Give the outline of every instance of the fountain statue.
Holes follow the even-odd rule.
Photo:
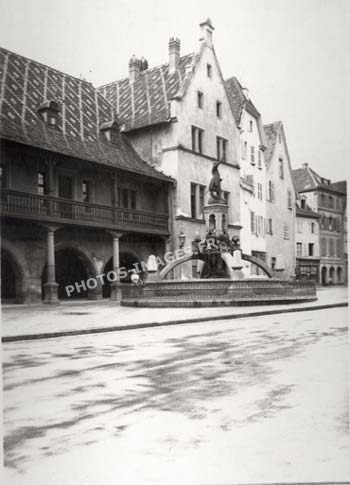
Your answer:
[[[149,277],[144,284],[124,285],[122,304],[138,306],[202,306],[221,305],[264,304],[273,302],[288,303],[295,301],[316,301],[316,284],[311,281],[301,281],[283,280],[276,277],[276,273],[262,261],[248,254],[243,253],[240,244],[240,240],[237,233],[230,238],[228,231],[228,205],[222,196],[221,179],[218,167],[221,162],[215,162],[212,169],[212,177],[209,184],[209,201],[204,207],[204,217],[206,224],[207,232],[204,240],[197,234],[192,241],[191,252],[168,263],[159,273],[155,256],[150,256],[148,263]],[[187,281],[183,280],[167,279],[177,266],[193,260],[198,260],[202,262],[201,269],[198,273],[199,277]],[[259,267],[265,274],[267,278],[245,278],[242,269],[244,260]]]

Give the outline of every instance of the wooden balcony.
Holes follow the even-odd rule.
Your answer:
[[[65,224],[131,231],[132,232],[140,232],[156,234],[168,234],[168,216],[141,211],[94,204],[67,199],[24,193],[5,189],[1,191],[1,215],[8,217],[49,222],[57,222]]]

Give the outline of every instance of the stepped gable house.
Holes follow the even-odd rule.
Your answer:
[[[125,125],[125,131],[141,156],[151,164],[158,167],[177,181],[175,199],[174,242],[184,237],[188,245],[196,234],[203,238],[206,232],[203,207],[208,203],[208,187],[214,162],[220,159],[220,175],[222,179],[223,196],[228,206],[228,219],[223,223],[230,237],[238,235],[241,228],[240,221],[239,152],[239,133],[233,114],[226,87],[215,51],[213,41],[214,26],[208,19],[200,24],[200,42],[196,53],[181,55],[180,39],[171,38],[168,47],[168,63],[155,67],[150,67],[145,59],[138,59],[134,56],[130,59],[128,78],[112,82],[99,88],[100,93],[113,105],[121,122]],[[190,278],[199,274],[200,267],[189,267],[185,265],[182,269],[182,277]]]
[[[0,48],[1,204],[2,240],[1,255],[2,299],[19,302],[33,302],[44,298],[48,303],[66,297],[65,286],[79,282],[119,267],[126,267],[125,282],[130,278],[130,272],[138,262],[147,260],[150,254],[163,254],[171,229],[169,222],[169,201],[173,180],[143,161],[122,132],[113,107],[91,84],[6,50]],[[110,296],[111,289],[109,284],[102,285],[101,279],[96,288],[92,281],[89,287],[80,286],[80,294],[71,295],[96,299]],[[112,284],[112,295],[118,299],[118,284]]]

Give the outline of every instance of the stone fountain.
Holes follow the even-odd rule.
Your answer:
[[[261,260],[242,252],[238,236],[229,237],[227,230],[228,212],[228,206],[222,196],[220,175],[218,168],[220,162],[215,162],[212,171],[212,177],[209,187],[210,198],[204,209],[207,231],[204,241],[198,235],[193,239],[191,253],[178,258],[168,264],[159,272],[155,262],[155,257],[151,256],[149,262],[149,276],[145,283],[130,285],[122,285],[122,305],[148,307],[181,307],[249,305],[304,302],[317,300],[315,281],[305,281],[283,280],[274,277],[274,272]],[[199,278],[189,280],[167,279],[176,267],[192,260],[202,260],[202,269]],[[245,278],[242,271],[243,265],[243,259],[261,268],[268,278]]]

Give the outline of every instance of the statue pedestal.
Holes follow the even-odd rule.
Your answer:
[[[210,233],[211,232],[215,231],[215,235],[218,236],[222,234],[227,232],[228,218],[228,212],[229,206],[225,202],[220,200],[216,201],[212,200],[208,205],[204,206],[204,215],[207,227]]]

